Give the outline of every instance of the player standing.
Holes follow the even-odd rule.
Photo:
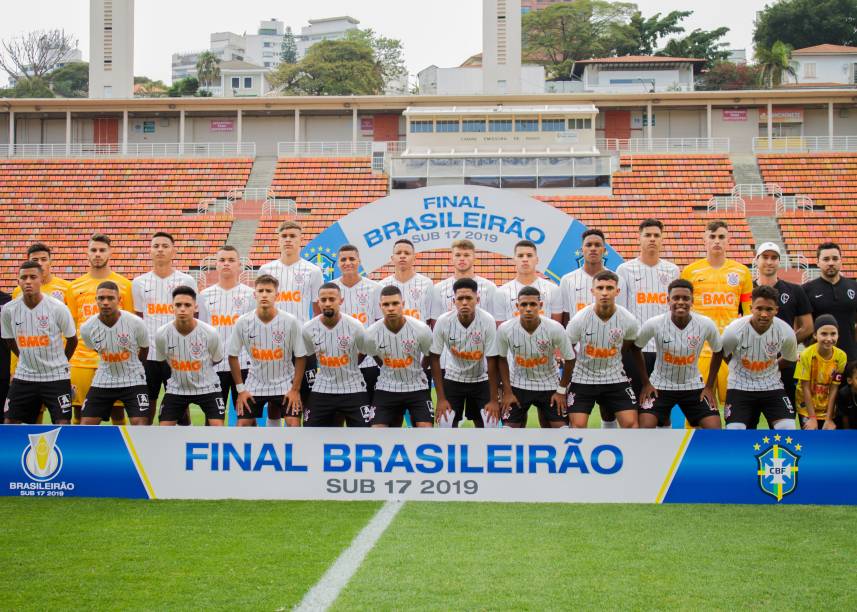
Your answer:
[[[849,361],[857,359],[857,339],[855,339],[855,323],[857,323],[857,280],[841,275],[842,256],[839,244],[832,242],[824,242],[817,247],[817,264],[821,273],[819,277],[806,283],[803,287],[811,304],[814,318],[827,314],[833,315],[839,325],[839,336],[837,346],[845,352]]]
[[[322,285],[317,298],[322,313],[303,325],[303,339],[307,352],[316,354],[318,370],[308,404],[305,408],[305,426],[339,426],[343,417],[349,427],[368,427],[371,420],[371,406],[359,365],[361,356],[367,355],[367,334],[359,320],[349,316],[343,316],[340,311],[343,299],[339,286],[331,282]]]
[[[280,254],[280,258],[260,266],[259,273],[271,275],[278,280],[279,285],[277,299],[277,307],[295,317],[301,325],[319,313],[317,298],[318,291],[324,280],[323,273],[319,267],[299,257],[302,244],[302,227],[298,222],[288,220],[281,223],[277,231]],[[301,396],[303,404],[307,402],[316,370],[317,364],[314,356],[308,356],[305,363],[305,370],[301,378]]]
[[[159,328],[174,321],[174,300],[173,291],[181,285],[196,290],[196,281],[189,275],[174,268],[173,263],[175,256],[175,241],[172,235],[166,232],[160,231],[154,234],[150,243],[150,254],[152,270],[137,277],[132,281],[132,289],[135,314],[142,318],[148,330],[150,347],[155,347],[155,336]],[[144,363],[149,394],[152,403],[155,407],[163,387],[172,374],[167,360],[157,358],[152,350]],[[189,414],[180,418],[179,425],[190,425]]]
[[[721,335],[726,327],[739,316],[740,310],[747,314],[750,310],[750,298],[752,290],[752,275],[749,269],[736,261],[727,258],[727,251],[729,244],[729,232],[727,222],[720,220],[713,220],[707,224],[704,239],[706,258],[695,261],[683,269],[680,277],[691,282],[694,288],[694,310],[714,320]],[[723,403],[726,394],[728,369],[725,362],[719,369],[717,389],[717,401]],[[699,367],[703,378],[707,380],[712,361],[713,352],[707,345],[699,357]]]
[[[41,291],[46,294],[64,303],[67,303],[67,294],[70,287],[71,283],[53,274],[51,269],[52,261],[52,251],[49,246],[41,242],[37,242],[30,245],[27,250],[27,260],[36,262],[42,267],[43,273],[42,286]],[[13,289],[12,298],[15,299],[21,295],[21,288],[17,286]]]
[[[8,392],[10,380],[10,372],[11,352],[8,346],[5,342],[0,342],[0,406],[4,406]],[[4,291],[0,291],[0,316],[2,316],[2,308],[12,300],[11,296]]]
[[[520,315],[517,307],[519,294],[524,287],[533,287],[538,291],[541,298],[542,310],[540,314],[550,317],[561,311],[559,304],[555,303],[558,299],[558,285],[537,275],[537,271],[539,260],[536,244],[526,239],[516,243],[513,252],[513,257],[516,273],[516,277],[499,288],[497,294],[495,317],[500,322],[509,320]]]
[[[625,286],[625,295],[620,292],[619,303],[632,313],[641,325],[650,319],[668,313],[668,287],[672,281],[679,277],[679,268],[673,263],[661,258],[664,225],[660,220],[650,218],[642,221],[639,225],[640,251],[637,258],[619,265],[616,272]],[[623,365],[630,378],[635,394],[640,398],[642,389],[642,378],[630,353],[624,353],[623,358]],[[650,377],[654,367],[656,355],[655,339],[653,337],[647,344],[641,347],[647,373]]]
[[[80,423],[82,407],[87,396],[99,365],[99,353],[87,345],[80,334],[83,324],[92,317],[100,314],[100,308],[97,298],[97,289],[102,282],[109,281],[119,287],[118,307],[133,314],[134,307],[131,281],[115,272],[110,268],[111,246],[111,239],[104,234],[96,233],[91,236],[87,245],[87,260],[89,267],[87,273],[72,281],[67,293],[68,297],[67,303],[74,319],[79,335],[78,347],[70,361],[73,396],[73,423]],[[120,405],[112,410],[111,420],[114,425],[121,425],[125,423],[125,412]],[[153,419],[154,411],[145,413]],[[145,346],[151,346],[149,341]]]
[[[775,288],[767,286],[759,286],[752,290],[751,301],[751,315],[735,320],[726,327],[722,337],[724,358],[731,357],[724,411],[727,429],[755,429],[762,413],[773,428],[787,430],[796,429],[794,408],[791,399],[785,393],[780,374],[781,362],[795,362],[797,358],[797,341],[793,328],[775,316],[780,298]]]
[[[342,312],[355,318],[367,329],[374,321],[370,320],[370,312],[373,311],[372,300],[377,299],[380,284],[360,274],[360,255],[357,247],[347,244],[339,248],[337,262],[342,275],[333,281],[339,286],[343,300],[341,308]],[[366,384],[366,390],[370,406],[374,395],[374,391],[379,373],[379,368],[372,357],[366,357],[360,365],[360,371]]]
[[[432,332],[428,325],[417,319],[404,314],[404,300],[400,288],[393,283],[381,289],[379,299],[383,319],[375,322],[367,332],[367,350],[379,363],[380,373],[371,410],[373,427],[387,427],[400,424],[406,412],[410,414],[411,421],[415,427],[433,427],[434,413],[427,376],[424,370],[432,341]]]
[[[152,419],[150,402],[143,364],[148,353],[149,341],[148,333],[142,320],[134,314],[121,309],[121,289],[115,282],[109,280],[100,282],[96,289],[96,300],[99,312],[85,321],[78,332],[84,345],[97,354],[99,363],[83,403],[81,425],[97,425],[108,418],[116,402],[121,401],[132,425],[149,425]]]
[[[669,313],[658,315],[649,319],[643,323],[635,343],[640,349],[654,345],[656,358],[650,384],[644,386],[639,397],[640,408],[639,423],[641,428],[668,427],[673,406],[678,405],[691,426],[706,429],[721,429],[719,410],[713,393],[722,357],[721,337],[713,321],[703,315],[691,312],[693,304],[693,285],[684,279],[675,279],[668,285]],[[697,363],[703,345],[707,342],[714,352],[708,379],[704,385]]]
[[[5,424],[35,423],[43,404],[48,408],[53,424],[69,424],[71,415],[71,386],[68,360],[74,352],[78,341],[72,316],[65,304],[40,292],[43,273],[41,266],[34,261],[26,261],[19,267],[18,285],[21,289],[21,295],[4,306],[0,315],[0,335],[20,361],[11,382],[4,410]]]
[[[615,303],[619,292],[619,278],[613,271],[603,270],[595,275],[591,292],[595,299],[595,303],[585,307],[574,315],[567,326],[566,332],[571,343],[578,346],[568,398],[569,423],[573,428],[587,428],[589,416],[596,402],[602,410],[614,415],[622,428],[638,428],[638,421],[636,397],[622,366],[622,354],[629,351],[642,367],[642,356],[639,348],[634,344],[639,332],[639,323],[629,311]],[[648,378],[641,366],[645,383]]]
[[[280,427],[280,416],[284,417],[288,427],[300,427],[302,403],[300,391],[306,359],[306,352],[301,333],[301,326],[296,317],[278,308],[275,302],[279,291],[278,279],[264,273],[254,280],[255,311],[242,315],[236,322],[228,347],[230,369],[237,390],[236,409],[239,426],[256,426],[256,419],[261,418],[263,409],[268,406],[268,427]],[[239,360],[243,350],[250,354],[250,366],[247,373],[246,384]]]
[[[403,315],[407,316],[432,326],[440,307],[440,302],[434,284],[430,278],[416,272],[415,267],[416,255],[413,243],[406,239],[400,239],[395,242],[391,261],[394,267],[394,273],[380,281],[380,287],[393,286],[399,289],[403,301]],[[377,292],[372,304],[373,310],[373,320],[380,320],[385,316],[383,310],[379,307],[380,303]]]
[[[490,354],[497,357],[499,372],[503,387],[502,409],[504,425],[513,428],[526,427],[529,408],[536,405],[542,427],[558,428],[566,425],[566,391],[573,366],[574,352],[560,324],[541,314],[544,307],[539,291],[535,287],[525,286],[520,291],[516,306],[519,316],[506,321],[498,327],[494,346]],[[562,375],[558,378],[555,356],[558,351],[563,361]]]
[[[435,323],[431,348],[432,371],[437,397],[436,419],[441,419],[449,410],[453,411],[453,426],[457,427],[463,417],[470,419],[477,428],[485,427],[481,412],[490,401],[498,396],[496,356],[485,359],[493,348],[496,332],[496,321],[488,312],[480,307],[479,285],[475,279],[465,277],[456,280],[452,287],[454,295],[454,310],[441,315]],[[446,368],[441,372],[441,355],[447,355]],[[488,359],[492,362],[489,368]]]
[[[816,319],[814,337],[815,343],[807,347],[801,352],[794,376],[798,380],[795,401],[797,406],[798,416],[802,429],[810,430],[835,428],[834,416],[836,399],[847,362],[846,352],[836,347],[839,328],[838,323],[832,315],[822,315]]]
[[[493,316],[495,313],[497,288],[495,284],[489,280],[475,274],[476,250],[474,243],[469,240],[455,240],[451,246],[451,262],[453,270],[453,275],[436,284],[436,295],[440,301],[440,305],[437,311],[437,315],[455,310],[455,292],[453,287],[457,280],[464,278],[473,279],[477,284],[479,300],[479,307]]]
[[[236,248],[230,245],[226,245],[218,249],[216,267],[218,282],[200,292],[199,299],[199,320],[210,325],[216,329],[224,347],[228,345],[235,323],[240,316],[255,309],[254,290],[239,281],[241,266],[239,254]],[[230,392],[235,403],[237,395],[228,360],[223,360],[215,366],[220,381],[221,393],[224,403],[228,402]],[[242,376],[246,378],[250,360],[246,351],[238,357]]]
[[[171,374],[167,382],[159,419],[161,426],[174,426],[182,416],[187,415],[190,404],[197,404],[205,415],[207,424],[211,426],[224,426],[225,404],[220,394],[220,383],[213,365],[223,360],[223,347],[219,336],[213,327],[196,319],[197,304],[195,289],[185,286],[179,286],[172,291],[174,319],[157,330],[155,337],[155,360],[168,362]]]

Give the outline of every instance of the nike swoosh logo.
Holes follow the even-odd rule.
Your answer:
[[[323,342],[314,342],[314,345],[317,346],[322,346],[323,344]]]
[[[821,298],[824,296],[822,295],[816,295],[814,296],[816,299]]]
[[[638,277],[640,278],[635,278],[635,282],[640,282],[642,279],[642,277]]]
[[[593,334],[593,332],[588,332],[584,334],[587,336],[592,336]]]
[[[148,293],[151,292],[151,289],[146,289],[145,288],[144,293]]]
[[[209,301],[208,304],[210,306],[215,306],[217,303],[216,299],[215,301]]]
[[[382,349],[386,348],[386,345],[378,345],[377,349]]]
[[[166,349],[168,350],[172,350],[176,348],[176,346],[171,346]]]
[[[579,287],[574,290],[578,292],[585,290],[584,289],[583,287]]]
[[[740,347],[740,350],[747,350],[751,347],[747,346],[744,346]]]
[[[18,326],[22,325],[23,323],[23,321],[19,322],[15,322],[15,325]]]
[[[522,346],[520,345],[512,345],[512,348],[514,349],[518,349]]]
[[[667,339],[663,340],[663,344],[667,344],[671,343],[671,340],[665,340]]]
[[[258,336],[254,335],[249,335],[249,339],[254,339]]]

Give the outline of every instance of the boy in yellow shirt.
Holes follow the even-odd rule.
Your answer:
[[[839,387],[842,381],[847,359],[846,353],[836,346],[838,339],[838,323],[832,315],[822,315],[816,318],[814,336],[816,343],[804,349],[797,364],[795,375],[797,381],[796,402],[800,424],[804,430],[834,429],[833,420],[826,417],[832,415]]]

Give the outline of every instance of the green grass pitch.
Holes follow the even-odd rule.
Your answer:
[[[799,609],[852,610],[857,608],[857,589],[853,588],[856,507],[588,505],[441,503],[406,503],[334,604],[336,610],[449,609],[568,609],[574,607],[613,609]],[[40,609],[220,609],[287,610],[295,606],[380,507],[378,502],[319,502],[149,501],[4,498],[0,500],[0,608],[13,610]]]

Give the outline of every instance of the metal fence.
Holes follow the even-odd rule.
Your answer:
[[[739,196],[715,196],[710,198],[707,205],[708,212],[735,211],[746,215],[746,205],[744,199]]]
[[[389,170],[391,178],[446,178],[469,177],[560,177],[608,176],[612,174],[615,162],[611,156],[571,157],[491,157],[420,158],[404,157],[390,159]]]
[[[731,194],[732,196],[749,197],[782,197],[782,188],[777,183],[754,183],[752,184],[738,184],[733,187]]]
[[[600,138],[595,140],[597,149],[602,153],[612,152],[623,153],[730,153],[730,138],[632,138],[628,139]]]
[[[857,152],[857,136],[804,136],[800,137],[754,137],[752,143],[753,153],[795,153],[818,152]]]
[[[112,157],[147,158],[198,157],[256,157],[256,143],[247,142],[245,143],[150,143],[106,144],[84,143],[58,144],[28,144],[0,145],[0,157],[13,158],[65,158],[72,157],[89,158]]]
[[[802,195],[796,195],[792,196],[781,196],[776,199],[776,215],[778,216],[787,211],[803,211],[812,212],[814,209],[814,201],[810,196]]]

